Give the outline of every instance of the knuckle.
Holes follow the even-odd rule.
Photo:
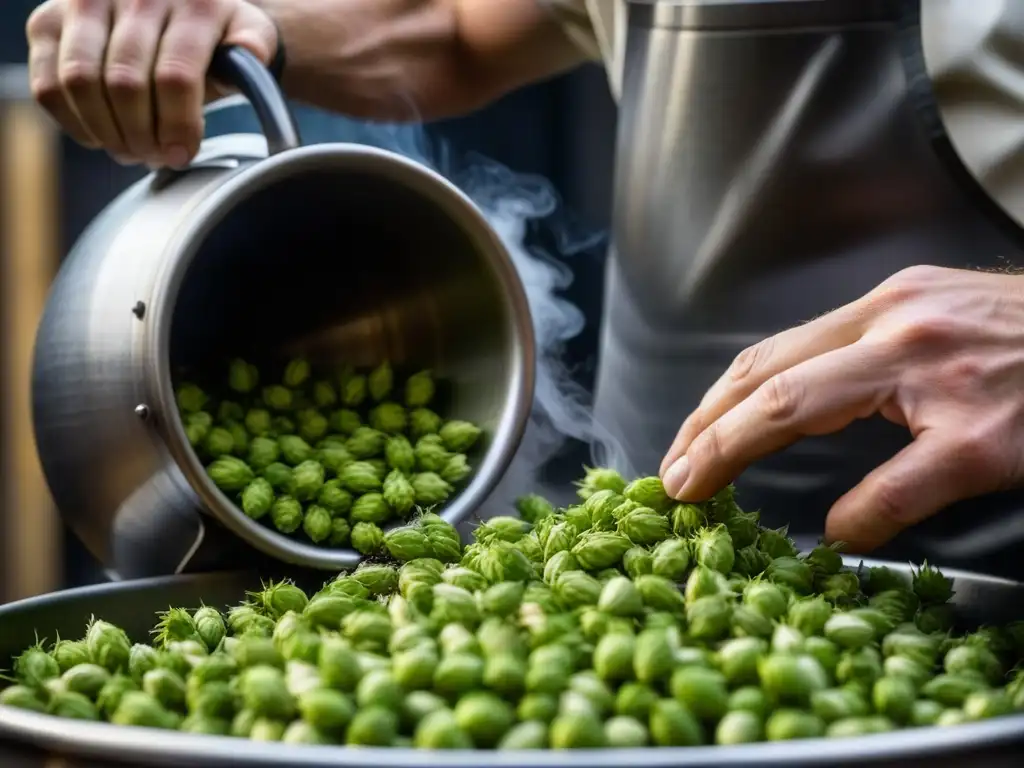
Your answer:
[[[105,16],[108,10],[108,5],[107,0],[64,0],[69,13],[80,16]]]
[[[930,313],[906,320],[892,332],[892,340],[902,349],[911,353],[929,351],[945,346],[957,335],[958,321],[953,317],[936,313]]]
[[[124,65],[112,64],[107,67],[104,79],[108,91],[114,96],[134,96],[144,92],[149,86],[146,76],[136,68]]]
[[[757,343],[746,348],[738,354],[731,365],[729,374],[730,380],[738,384],[742,384],[753,378],[771,356],[774,345],[774,337],[768,337]]]
[[[198,18],[210,18],[218,15],[222,4],[221,0],[182,0],[182,5],[185,12],[190,16]]]
[[[801,399],[799,388],[792,375],[780,373],[767,380],[760,388],[759,405],[765,417],[772,422],[784,422],[790,420],[798,411]]]
[[[147,17],[152,15],[166,7],[166,0],[129,0],[126,4],[124,11],[125,15],[140,17]]]
[[[49,78],[39,77],[34,77],[30,83],[30,91],[34,100],[45,107],[49,108],[63,101],[64,98],[60,83]]]
[[[100,82],[100,71],[97,64],[75,60],[70,60],[61,65],[59,76],[61,85],[71,93],[79,93],[86,90],[90,90]]]
[[[693,466],[705,467],[719,463],[724,457],[719,426],[716,421],[706,428],[695,440],[687,452],[688,459]]]
[[[203,73],[196,67],[178,59],[167,59],[160,62],[156,67],[154,73],[154,80],[158,89],[178,95],[183,95],[200,88],[203,82]]]
[[[892,305],[911,300],[919,296],[931,285],[944,274],[945,269],[929,265],[915,265],[903,269],[895,273],[881,283],[873,292],[874,298],[884,304]]]
[[[37,7],[29,16],[26,22],[25,29],[26,36],[31,42],[42,37],[47,37],[53,34],[59,18],[56,4],[52,0]]]

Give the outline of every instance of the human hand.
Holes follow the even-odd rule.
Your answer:
[[[204,131],[203,107],[208,98],[218,96],[206,76],[215,48],[223,44],[243,46],[268,64],[277,46],[277,30],[268,15],[244,0],[47,0],[34,11],[27,22],[30,82],[33,95],[73,139],[86,147],[103,148],[122,164],[145,163],[158,166],[185,167],[198,150]]]
[[[682,500],[703,500],[730,482],[751,463],[804,437],[836,432],[857,419],[878,414],[910,429],[914,441],[839,499],[827,514],[826,540],[845,542],[852,551],[867,552],[956,501],[1016,486],[1024,480],[1024,276],[920,266],[901,271],[862,298],[821,317],[767,339],[741,353],[681,427],[659,470],[668,493]]]

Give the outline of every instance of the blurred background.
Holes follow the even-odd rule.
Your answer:
[[[120,167],[100,153],[80,149],[61,136],[28,98],[24,22],[39,0],[4,0],[0,5],[0,602],[103,580],[102,571],[61,525],[39,467],[32,433],[30,375],[35,331],[51,281],[62,259],[84,228],[118,194],[143,175],[140,169]],[[585,314],[586,328],[566,345],[565,362],[576,380],[589,390],[592,385],[602,293],[604,239],[598,236],[608,227],[615,113],[602,70],[590,66],[557,80],[524,90],[472,116],[427,127],[430,138],[447,143],[454,157],[476,152],[519,173],[539,174],[550,181],[563,202],[560,209],[531,229],[530,244],[565,262],[573,280],[562,294]],[[305,141],[359,141],[368,135],[366,128],[341,118],[297,107],[296,112]],[[570,441],[542,474],[553,483],[568,483],[589,457],[586,446]],[[256,129],[249,110],[237,108],[219,113],[208,122],[209,135]],[[585,249],[563,247],[571,230],[571,243],[589,242]]]

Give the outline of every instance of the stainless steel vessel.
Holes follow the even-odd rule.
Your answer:
[[[252,102],[268,137],[228,136],[208,141],[188,171],[150,175],[115,200],[80,238],[57,277],[36,340],[33,387],[33,413],[38,450],[54,499],[70,526],[102,563],[123,579],[240,565],[260,556],[327,570],[351,567],[362,557],[354,550],[321,548],[287,538],[247,518],[212,484],[188,444],[175,409],[170,372],[180,364],[195,364],[237,353],[258,358],[303,354],[316,363],[372,364],[387,357],[398,366],[426,367],[452,382],[450,409],[484,426],[487,446],[471,484],[440,513],[458,523],[487,496],[513,457],[532,405],[534,352],[531,318],[522,285],[503,243],[471,201],[438,174],[401,156],[358,145],[332,144],[303,147],[276,83],[255,59],[238,49],[225,49],[215,61],[217,75],[236,84]]]
[[[928,12],[919,0],[629,0],[626,18],[613,229],[595,417],[618,441],[636,473],[654,473],[681,422],[699,403],[706,390],[745,346],[856,299],[902,268],[922,263],[944,266],[1000,268],[1024,255],[1020,229],[982,190],[949,144],[933,94],[923,51],[919,14]],[[831,503],[908,442],[906,430],[875,418],[828,437],[808,439],[751,467],[737,482],[742,503],[806,542],[817,538]],[[916,528],[879,556],[918,561],[925,559],[988,572],[1023,574],[1024,504],[1018,492],[972,500]]]
[[[812,766],[874,766],[878,768],[1011,768],[1019,765],[1024,752],[1024,714],[948,728],[915,729],[867,737],[753,744],[735,747],[514,751],[431,751],[400,748],[359,748],[295,746],[66,720],[0,706],[0,759],[4,754],[6,741],[21,750],[31,749],[58,754],[74,766],[77,759],[143,766],[267,766],[425,768],[432,766],[481,766],[567,768],[635,766],[642,768],[805,768]],[[39,637],[78,638],[92,614],[116,623],[136,638],[145,639],[157,612],[170,605],[227,607],[239,603],[246,590],[259,588],[260,578],[252,572],[221,573],[163,578],[85,588],[39,597],[0,607],[0,667]],[[1024,584],[975,574],[946,570],[956,589],[954,602],[964,625],[1005,622],[1023,616]],[[910,566],[884,563],[894,569],[908,571]],[[865,565],[878,565],[880,561],[864,561]]]

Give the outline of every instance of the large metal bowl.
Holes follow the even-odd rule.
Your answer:
[[[928,728],[843,740],[815,740],[733,747],[671,748],[558,752],[446,752],[442,754],[403,749],[292,746],[73,721],[0,707],[0,765],[21,765],[27,754],[45,755],[49,752],[108,763],[162,766],[271,766],[410,768],[449,766],[560,767],[637,766],[643,768],[677,766],[691,768],[830,766],[868,765],[898,768],[1004,768],[1024,766],[1024,715],[944,729]],[[117,623],[138,639],[146,638],[156,612],[172,605],[197,606],[201,603],[223,607],[239,603],[245,590],[258,588],[261,580],[255,573],[236,572],[210,575],[191,575],[88,587],[26,600],[0,608],[0,664],[9,668],[9,659],[40,637],[80,637],[87,619],[94,615]],[[966,625],[1007,622],[1024,616],[1024,584],[970,573],[945,570],[955,580],[957,613]],[[4,740],[11,751],[15,758],[4,758]],[[906,572],[910,567],[883,563]],[[865,566],[882,563],[864,560]]]

